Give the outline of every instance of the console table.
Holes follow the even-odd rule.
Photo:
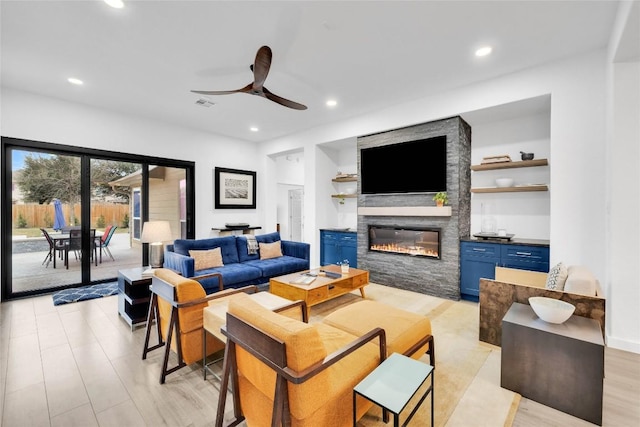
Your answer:
[[[219,237],[227,236],[235,234],[254,234],[256,229],[260,231],[261,227],[258,226],[254,227],[232,228],[213,228],[210,230],[217,232]]]
[[[564,324],[551,324],[539,319],[531,307],[525,304],[513,303],[502,322],[501,379],[501,386],[520,394],[527,398],[596,424],[602,425],[602,411],[604,364],[604,344],[600,325],[596,320],[573,315]]]

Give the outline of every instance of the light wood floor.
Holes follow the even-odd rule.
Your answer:
[[[143,327],[133,331],[117,315],[117,296],[53,307],[51,295],[0,303],[0,426],[118,426],[206,426],[214,424],[219,384],[215,379],[203,381],[197,364],[171,374],[164,385],[158,383],[162,350],[153,351],[145,362],[141,360],[144,332]],[[640,355],[606,348],[606,375],[604,387],[604,426],[640,426]],[[514,421],[514,426],[587,426],[591,424],[523,398]],[[389,300],[407,292],[385,287],[383,291]],[[469,420],[468,426],[493,426],[492,420]],[[487,404],[491,404],[491,397],[487,395]]]

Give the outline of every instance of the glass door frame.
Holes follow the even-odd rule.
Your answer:
[[[184,169],[186,181],[186,238],[195,239],[195,162],[124,153],[105,150],[65,145],[55,143],[22,139],[2,136],[1,141],[1,163],[2,185],[0,189],[2,226],[0,234],[0,243],[2,250],[0,261],[0,279],[2,283],[0,301],[52,292],[56,290],[115,280],[116,278],[97,281],[90,281],[91,260],[89,256],[82,256],[82,274],[81,283],[48,288],[44,290],[32,290],[12,293],[12,204],[11,200],[12,190],[12,158],[11,153],[13,149],[35,151],[61,155],[73,155],[81,158],[81,218],[83,254],[89,254],[91,246],[89,231],[91,224],[91,198],[90,165],[91,159],[98,159],[138,163],[142,165],[142,223],[149,219],[149,164]],[[148,264],[148,244],[143,244],[141,266]]]

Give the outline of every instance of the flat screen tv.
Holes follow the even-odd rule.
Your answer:
[[[423,193],[446,191],[447,164],[446,159],[446,136],[435,137],[362,149],[360,155],[361,194]]]

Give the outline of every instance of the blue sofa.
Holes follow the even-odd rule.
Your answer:
[[[232,236],[192,240],[176,239],[172,245],[165,246],[164,267],[175,270],[185,277],[192,277],[212,273],[220,273],[222,277],[224,288],[236,288],[252,284],[261,284],[266,283],[273,277],[309,269],[310,263],[310,245],[306,243],[282,240],[278,232],[255,236],[258,243],[271,243],[281,240],[281,248],[284,256],[261,260],[259,254],[248,254],[247,238],[243,236]],[[221,247],[222,258],[224,266],[195,271],[195,260],[189,256],[189,250],[208,250]],[[213,293],[219,290],[218,277],[213,277],[200,281],[207,294]]]

